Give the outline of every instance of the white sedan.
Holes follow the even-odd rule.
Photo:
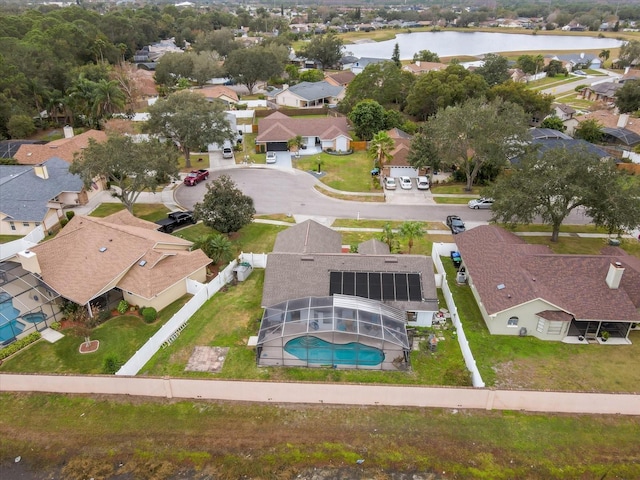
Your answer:
[[[407,190],[412,188],[412,185],[411,178],[407,176],[401,176],[400,179],[400,185],[402,189],[407,189]]]
[[[475,199],[468,202],[468,207],[472,209],[489,209],[493,206],[494,200],[490,198],[478,198],[480,199]]]
[[[277,155],[275,151],[270,151],[266,153],[266,163],[268,164],[272,164],[276,163],[277,159]]]

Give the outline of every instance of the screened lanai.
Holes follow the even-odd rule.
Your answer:
[[[377,301],[353,296],[336,294],[328,297],[306,297],[287,301],[265,308],[257,342],[257,361],[259,366],[295,366],[392,370],[407,368],[410,348],[406,330],[406,313]]]

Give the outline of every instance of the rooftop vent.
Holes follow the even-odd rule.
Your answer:
[[[301,259],[301,261],[314,261],[314,257],[312,256],[302,256]]]
[[[144,267],[147,263],[147,261],[146,260],[142,260],[139,262],[139,266]]]
[[[386,257],[385,259],[385,263],[398,263],[398,258],[396,257]]]
[[[499,284],[498,286],[497,284],[497,289],[500,290],[504,289],[505,287],[505,285],[503,284]]]
[[[99,251],[102,253],[106,251],[107,249],[107,247],[103,247],[105,246],[101,247],[100,246]]]

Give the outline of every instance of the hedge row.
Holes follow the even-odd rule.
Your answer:
[[[0,360],[4,359],[10,356],[34,342],[41,338],[41,334],[38,332],[34,332],[19,340],[0,350]]]

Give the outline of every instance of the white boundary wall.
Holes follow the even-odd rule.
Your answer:
[[[453,297],[448,285],[445,271],[440,256],[449,256],[452,250],[457,250],[457,246],[452,243],[440,243],[433,245],[432,252],[432,259],[438,273],[436,276],[436,284],[442,289],[449,312],[450,312],[453,325],[456,329],[458,342],[467,368],[471,374],[473,386],[477,388],[484,388],[485,384],[481,376],[472,353],[461,322],[457,310]]]
[[[87,376],[71,375],[0,374],[0,392],[43,392],[65,394],[106,394],[166,398],[233,401],[243,401],[281,404],[290,403],[381,406],[379,405],[465,409],[506,410],[579,414],[605,414],[640,415],[640,395],[622,394],[536,391],[407,386],[369,385],[313,383],[289,383],[146,377],[122,377],[99,375]]]
[[[253,268],[264,268],[266,264],[267,254],[241,253],[239,260],[234,260],[212,280],[206,285],[193,280],[187,280],[187,291],[194,296],[164,325],[115,373],[119,376],[135,376],[166,342],[172,342],[186,326],[188,321],[195,312],[201,308],[204,303],[219,291],[225,285],[233,281],[234,277],[233,269],[241,262],[249,262]]]
[[[3,244],[0,244],[0,261],[8,260],[19,252],[26,250],[36,245],[45,238],[43,225],[34,228],[29,234],[17,240]]]

